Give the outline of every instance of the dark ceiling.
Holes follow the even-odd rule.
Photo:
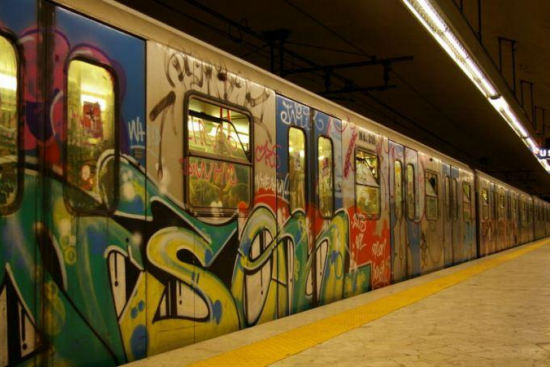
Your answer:
[[[241,1],[191,0],[119,0],[124,4],[265,69],[270,70],[301,86],[326,97],[522,189],[549,199],[550,177],[503,119],[399,0],[309,1],[305,0]],[[499,61],[499,37],[515,41],[516,98],[524,104],[529,118],[534,120],[535,130],[544,136],[536,139],[549,137],[550,63],[549,35],[550,31],[549,2],[545,0],[485,0],[481,9],[481,41],[498,69]],[[385,86],[385,67],[379,64],[348,68],[289,74],[291,69],[359,62],[412,56],[414,60],[392,63],[389,68],[387,88],[375,91],[370,88]],[[442,0],[462,4],[464,20],[477,32],[478,28],[477,0]],[[513,89],[511,41],[503,40],[502,45],[503,76]],[[531,86],[533,82],[533,105],[537,107],[533,118],[530,96]],[[271,39],[274,44],[274,58],[271,64]],[[284,54],[279,53],[281,39],[285,40],[283,44]],[[361,89],[354,92],[342,92],[347,89]]]

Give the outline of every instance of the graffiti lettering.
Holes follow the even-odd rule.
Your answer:
[[[262,162],[264,159],[264,164],[272,168],[279,168],[280,163],[277,154],[277,149],[282,147],[276,144],[269,146],[268,140],[264,145],[258,145],[255,149],[255,156],[257,162]]]
[[[351,159],[353,155],[356,142],[358,135],[356,128],[353,131],[345,159],[344,176],[346,178],[348,177],[350,172],[355,170],[351,162]]]
[[[295,103],[282,100],[282,104],[284,108],[280,113],[280,117],[282,122],[287,125],[292,125],[304,128],[308,130],[309,128],[309,108],[305,106]]]
[[[146,133],[143,127],[142,120],[141,122],[140,117],[136,117],[138,118],[134,119],[127,123],[128,124],[128,128],[129,134],[131,141],[136,143],[136,146],[143,147],[143,146],[145,142],[145,137]]]
[[[362,217],[355,213],[353,217],[352,227],[353,229],[357,229],[362,233],[364,233],[366,229],[367,225],[367,221]]]
[[[383,256],[385,250],[386,244],[386,239],[383,239],[383,242],[376,241],[372,246],[372,253],[375,257],[379,257]]]

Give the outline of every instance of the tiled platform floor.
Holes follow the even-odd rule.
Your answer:
[[[265,353],[273,366],[521,366],[550,366],[550,248],[548,239],[542,246],[466,279],[452,286],[356,328],[282,359],[282,347],[278,347],[280,355],[274,354],[274,361],[270,360],[270,352]],[[385,298],[419,286],[457,274],[474,266],[485,264],[509,253],[513,255],[532,244],[437,272],[293,316],[156,356],[130,364],[136,366],[159,366],[203,364],[232,365],[236,363],[234,350],[240,348],[240,355],[257,354],[253,349],[265,348],[269,351],[274,338],[284,333],[292,334],[302,326],[321,323],[329,317]]]

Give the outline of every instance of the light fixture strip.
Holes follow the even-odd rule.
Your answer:
[[[402,0],[407,7],[437,41],[441,46],[460,68],[472,81],[514,131],[522,140],[527,147],[534,153],[538,160],[545,169],[550,173],[550,166],[547,161],[537,157],[538,148],[534,140],[529,135],[523,124],[514,113],[510,106],[502,96],[498,92],[474,60],[469,54],[460,40],[455,36],[453,31],[435,8],[431,0]]]

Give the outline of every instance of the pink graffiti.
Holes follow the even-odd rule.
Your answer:
[[[183,173],[192,177],[206,180],[212,183],[218,183],[223,184],[236,185],[238,182],[236,171],[234,164],[225,162],[211,162],[201,159],[194,159],[194,161],[184,158],[179,159],[183,169]]]
[[[282,146],[275,144],[270,146],[267,140],[264,145],[260,145],[256,146],[255,151],[256,162],[262,162],[264,159],[264,164],[272,168],[279,168],[280,164],[279,159],[277,155],[277,150]]]
[[[353,157],[356,140],[358,136],[358,133],[356,129],[354,129],[352,135],[347,152],[346,156],[344,172],[344,178],[348,178],[350,172],[353,171],[354,173],[354,168],[352,167],[351,158],[352,157]]]

